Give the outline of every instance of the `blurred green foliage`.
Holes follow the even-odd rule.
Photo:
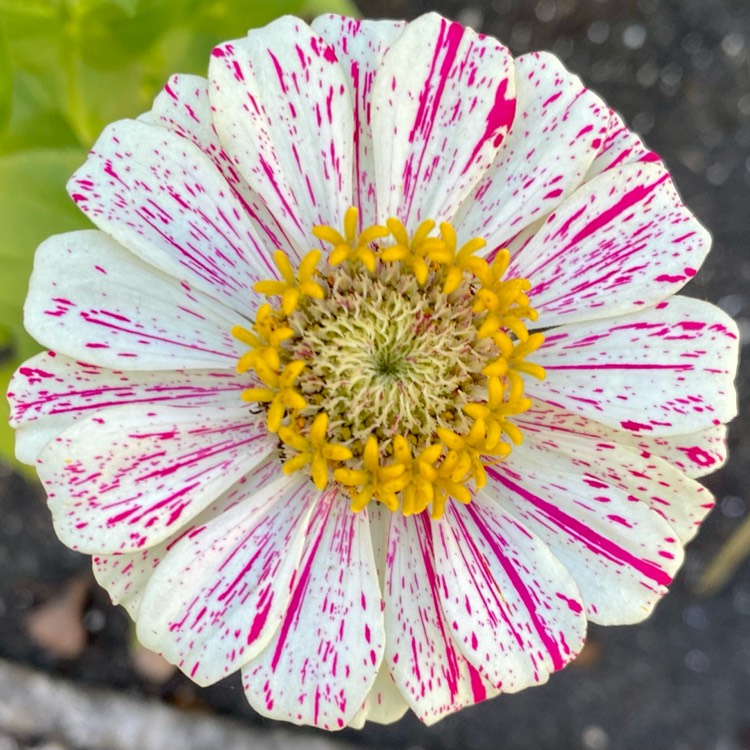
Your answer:
[[[69,176],[83,162],[90,147],[107,122],[144,113],[158,91],[173,72],[205,75],[211,48],[221,41],[242,36],[249,28],[261,26],[286,12],[309,18],[326,11],[354,15],[357,11],[349,0],[109,0],[0,0],[0,228],[0,388],[4,394],[9,378],[19,363],[40,349],[22,328],[22,309],[36,246],[49,235],[86,227],[89,223],[68,198],[64,186]],[[8,424],[6,399],[0,395],[0,456],[13,462],[13,436]]]

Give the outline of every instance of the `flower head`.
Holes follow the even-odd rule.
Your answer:
[[[26,328],[50,350],[27,362],[14,377],[10,392],[19,458],[37,465],[58,535],[69,546],[92,555],[97,578],[136,620],[138,637],[203,685],[240,670],[249,702],[264,715],[329,729],[397,720],[409,706],[425,723],[491,696],[543,682],[579,653],[587,621],[617,625],[643,619],[663,594],[713,499],[696,480],[724,460],[724,424],[734,416],[737,331],[731,320],[713,305],[674,294],[694,275],[709,248],[709,236],[680,200],[665,168],[600,100],[546,52],[513,58],[500,43],[432,14],[407,24],[322,17],[309,26],[289,16],[214,49],[207,79],[175,75],[143,117],[110,125],[69,184],[70,194],[99,230],[53,236],[38,249],[26,307]]]

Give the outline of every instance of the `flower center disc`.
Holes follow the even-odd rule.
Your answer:
[[[300,307],[290,318],[290,326],[296,333],[293,357],[307,362],[298,384],[302,395],[319,404],[329,417],[329,435],[339,443],[351,439],[364,443],[373,434],[385,449],[397,434],[433,437],[439,427],[453,429],[457,419],[463,431],[468,426],[461,410],[478,383],[482,368],[495,347],[489,339],[477,340],[471,312],[470,291],[465,281],[453,295],[442,294],[440,282],[435,274],[422,287],[412,274],[402,274],[400,264],[389,264],[374,277],[361,265],[353,268],[341,265],[325,298]]]
[[[472,495],[467,485],[480,489],[486,482],[485,466],[503,459],[523,437],[511,417],[527,410],[532,403],[524,395],[522,374],[544,378],[543,368],[524,360],[544,342],[541,333],[529,334],[523,321],[537,318],[527,296],[530,285],[525,279],[503,279],[509,263],[509,252],[500,250],[491,264],[474,254],[486,244],[474,238],[457,250],[456,233],[448,223],[423,222],[411,236],[396,218],[357,233],[358,213],[353,207],[346,213],[343,235],[331,227],[314,227],[313,236],[333,246],[326,263],[320,270],[321,250],[310,250],[295,272],[285,253],[277,251],[274,258],[282,279],[256,283],[256,291],[281,302],[260,306],[252,332],[236,326],[232,333],[251,348],[238,362],[238,372],[254,371],[259,383],[243,392],[243,399],[265,406],[269,431],[278,434],[286,473],[306,469],[321,490],[332,480],[348,489],[355,512],[374,500],[406,515],[430,509],[433,517],[439,518],[449,497],[468,504]]]

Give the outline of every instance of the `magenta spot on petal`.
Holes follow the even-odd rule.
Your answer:
[[[653,427],[650,425],[641,423],[630,420],[625,420],[621,422],[622,428],[628,430],[636,432],[641,431],[652,431]]]
[[[579,615],[583,610],[582,604],[578,601],[574,599],[567,597],[561,593],[557,593],[557,597],[567,603],[571,611]]]

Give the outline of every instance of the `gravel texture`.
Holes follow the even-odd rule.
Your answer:
[[[506,41],[515,53],[549,48],[625,117],[626,121],[665,159],[686,202],[715,236],[714,249],[687,292],[717,303],[738,320],[743,337],[739,387],[741,408],[748,400],[748,335],[750,331],[750,262],[748,221],[750,172],[750,8],[748,0],[498,0],[470,3],[440,0],[431,5],[417,0],[360,0],[365,15],[411,18],[432,8]],[[732,424],[730,464],[707,481],[719,503],[690,549],[673,591],[645,624],[622,628],[591,628],[589,643],[581,658],[546,685],[469,709],[428,729],[410,716],[390,727],[369,726],[361,732],[347,731],[324,740],[331,745],[436,750],[460,747],[491,750],[750,750],[750,566],[746,561],[719,594],[702,601],[694,592],[699,575],[747,513],[750,479],[750,426],[745,415]],[[203,691],[177,675],[156,686],[136,674],[128,650],[128,618],[92,583],[86,558],[68,551],[56,540],[39,490],[7,471],[0,480],[0,656],[72,678],[78,684],[105,686],[126,692],[136,720],[155,710],[142,696],[156,696],[193,712],[183,721],[197,731],[216,713],[235,716],[254,732],[254,747],[263,747],[273,725],[252,713],[235,678]],[[81,607],[86,636],[83,650],[77,658],[60,659],[30,642],[25,625],[29,612],[53,598],[74,580],[85,581],[87,593]],[[14,673],[0,670],[0,706],[13,695],[8,683]],[[324,736],[311,730],[289,730],[288,737],[309,743]],[[51,750],[59,739],[19,735],[20,739]],[[14,741],[0,723],[0,750],[15,750]],[[207,743],[205,749],[233,746]],[[62,735],[59,741],[80,741]],[[71,702],[78,692],[69,688]]]

